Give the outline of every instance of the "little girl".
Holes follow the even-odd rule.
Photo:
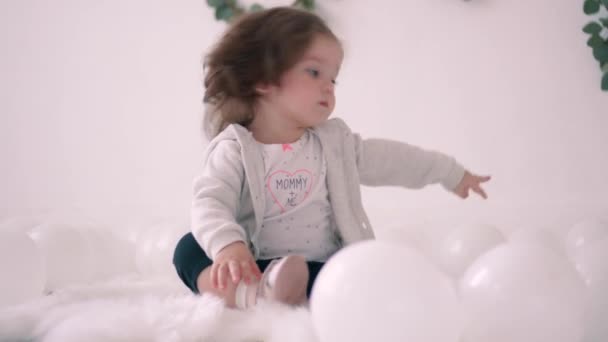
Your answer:
[[[173,261],[180,278],[195,293],[207,292],[222,297],[228,307],[248,308],[262,298],[294,305],[304,304],[320,269],[330,256],[346,245],[375,237],[361,201],[360,185],[378,186],[385,185],[419,188],[437,182],[464,199],[471,190],[486,198],[480,184],[491,179],[470,174],[451,157],[399,142],[379,139],[363,139],[338,118],[327,120],[335,106],[335,83],[343,58],[343,51],[338,39],[320,18],[311,13],[291,8],[274,8],[246,15],[231,26],[206,58],[205,93],[204,100],[208,107],[205,119],[206,132],[213,138],[205,152],[202,172],[195,180],[191,216],[191,232],[182,238],[176,248]]]

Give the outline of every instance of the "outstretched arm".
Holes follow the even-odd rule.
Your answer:
[[[381,139],[362,139],[358,134],[354,134],[358,166],[361,183],[365,185],[393,185],[411,188],[421,188],[429,184],[439,183],[445,188],[462,198],[467,198],[471,189],[485,199],[487,195],[480,184],[490,180],[491,176],[478,176],[466,170],[452,157],[437,151],[426,150],[416,146],[396,141]]]
[[[383,185],[401,186],[414,189],[421,188],[429,184],[439,183],[451,192],[460,183],[466,171],[454,158],[439,152],[423,149],[419,147],[401,142],[383,139],[363,139],[356,133],[354,136],[360,180],[362,184],[374,186]]]

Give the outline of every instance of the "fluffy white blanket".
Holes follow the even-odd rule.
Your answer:
[[[209,295],[197,296],[190,293],[176,278],[154,278],[138,275],[130,275],[115,278],[109,281],[71,287],[33,301],[13,307],[0,309],[0,341],[89,342],[156,341],[163,342],[194,341],[262,341],[272,342],[285,341],[317,341],[312,326],[309,310],[305,308],[292,308],[269,302],[262,302],[257,307],[247,311],[225,309],[221,300]]]

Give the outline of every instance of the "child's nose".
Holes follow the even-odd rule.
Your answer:
[[[325,82],[325,91],[332,93],[334,92],[335,85],[332,80]]]

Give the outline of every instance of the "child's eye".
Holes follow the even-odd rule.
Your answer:
[[[310,69],[305,70],[311,75],[311,76],[315,78],[319,77],[320,73],[318,70],[310,68]]]

